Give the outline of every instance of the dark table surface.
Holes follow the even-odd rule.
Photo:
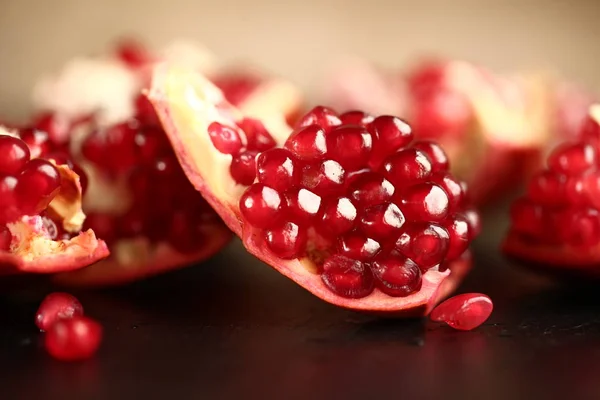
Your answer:
[[[207,263],[121,288],[98,291],[72,291],[80,298],[88,314],[103,322],[106,337],[96,358],[78,364],[58,363],[45,354],[32,319],[37,306],[49,289],[40,285],[16,286],[0,295],[0,399],[119,399],[288,398],[499,399],[600,398],[600,290],[592,285],[569,287],[516,268],[499,255],[497,246],[507,221],[501,216],[486,218],[487,233],[475,245],[476,268],[459,290],[489,293],[495,304],[495,311],[486,324],[471,332],[460,332],[424,320],[385,320],[338,309],[316,298],[246,253],[237,240]]]

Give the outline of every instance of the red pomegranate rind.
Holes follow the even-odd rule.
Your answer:
[[[266,250],[258,231],[247,227],[243,228],[238,202],[244,188],[236,185],[228,174],[231,158],[216,151],[212,145],[207,131],[210,124],[216,122],[231,124],[242,118],[239,111],[226,102],[220,91],[204,78],[195,72],[162,65],[155,70],[149,98],[154,105],[185,172],[190,180],[234,232],[241,237],[248,251],[320,298],[338,306],[354,310],[391,315],[425,315],[442,298],[452,291],[470,267],[470,261],[460,258],[446,272],[428,271],[423,275],[422,290],[401,299],[388,296],[378,291],[358,300],[340,297],[327,288],[315,273],[317,266],[307,258],[283,260]],[[289,127],[267,126],[280,145],[287,135],[281,130],[289,131]]]

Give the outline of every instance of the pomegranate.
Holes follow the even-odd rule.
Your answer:
[[[92,230],[81,231],[86,216],[82,211],[82,185],[85,177],[77,166],[53,143],[45,132],[30,128],[10,131],[0,127],[0,274],[9,274],[21,272],[48,273],[73,270],[87,266],[108,256],[108,250],[105,243],[97,238]]]
[[[504,253],[523,261],[523,265],[535,267],[548,271],[552,270],[591,275],[599,275],[600,254],[598,250],[600,243],[600,204],[598,200],[598,191],[600,180],[600,105],[595,105],[590,108],[588,121],[584,124],[578,139],[559,144],[548,156],[546,168],[538,172],[530,181],[526,193],[511,205],[511,225],[503,246]]]
[[[455,296],[446,300],[434,308],[430,316],[430,320],[438,322],[445,322],[454,329],[468,331],[476,328],[485,322],[491,314],[493,309],[493,304],[490,298],[484,294],[476,293],[468,293]]]
[[[62,319],[57,321],[50,327],[45,335],[45,347],[48,353],[53,357],[62,361],[78,361],[87,359],[94,355],[99,348],[102,338],[102,328],[99,323],[87,317],[81,316],[76,316],[72,318]]]
[[[434,143],[413,142],[411,127],[399,118],[388,116],[373,117],[355,112],[343,116],[326,107],[317,107],[300,119],[291,133],[289,128],[265,120],[260,130],[266,136],[270,134],[277,146],[259,151],[254,135],[248,135],[244,115],[226,101],[221,91],[205,78],[192,70],[162,65],[156,69],[149,97],[155,107],[187,176],[234,232],[241,237],[246,248],[253,254],[322,299],[339,306],[369,312],[402,315],[422,315],[428,313],[441,297],[449,294],[470,267],[468,247],[477,229],[465,215],[471,209],[459,182],[449,173],[443,151]],[[233,161],[248,151],[258,151],[254,163]]]
[[[61,319],[77,317],[83,315],[83,307],[77,298],[67,293],[55,292],[46,296],[40,305],[35,317],[35,322],[38,328],[42,331],[46,331],[56,322]]]

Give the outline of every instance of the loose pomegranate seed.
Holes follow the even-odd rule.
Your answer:
[[[230,172],[232,177],[238,184],[248,186],[252,184],[256,177],[256,157],[258,153],[255,151],[245,151],[233,157],[230,167]]]
[[[30,152],[28,147],[25,142],[24,142],[18,138],[6,135],[0,135],[0,175],[15,175],[22,170],[30,159]]]
[[[412,260],[398,256],[383,256],[377,258],[373,261],[372,268],[373,274],[377,282],[377,287],[386,294],[397,297],[405,297],[419,290],[422,284],[421,272],[418,266]]]
[[[338,244],[339,253],[349,258],[365,262],[370,261],[380,251],[380,244],[374,240],[357,233],[353,232],[340,237]]]
[[[27,215],[33,215],[37,214],[46,208],[50,202],[58,192],[60,188],[61,180],[58,170],[50,162],[40,159],[33,159],[27,165],[19,177],[15,190],[21,211]]]
[[[449,244],[449,236],[447,231],[441,226],[434,224],[415,224],[408,227],[396,241],[396,249],[405,256],[409,258],[417,264],[423,271],[442,263],[446,256]]]
[[[461,256],[468,247],[470,238],[468,221],[462,215],[458,214],[445,221],[444,227],[448,233],[449,237],[449,243],[447,255],[447,260],[454,260]]]
[[[433,172],[447,171],[449,167],[449,162],[447,156],[443,150],[439,145],[434,142],[428,141],[421,141],[413,143],[412,147],[424,153],[428,158],[431,163]]]
[[[3,225],[0,225],[0,251],[9,251],[11,246],[12,240],[12,235],[10,231],[7,226]]]
[[[268,150],[276,146],[276,142],[264,126],[259,120],[249,118],[245,118],[238,123],[238,126],[245,132],[248,142],[247,146],[249,150],[255,150],[259,152]]]
[[[397,189],[402,188],[426,179],[431,175],[432,169],[431,163],[425,154],[419,150],[411,148],[399,151],[393,154],[386,159],[383,165],[383,174]]]
[[[289,149],[297,158],[308,162],[320,160],[324,159],[327,152],[327,145],[325,136],[325,132],[319,125],[310,125],[297,130],[294,130],[285,143],[285,148]]]
[[[404,216],[398,207],[392,203],[386,203],[371,207],[365,210],[362,215],[360,221],[360,228],[367,236],[377,240],[395,240],[399,233],[405,221]]]
[[[84,311],[82,306],[78,299],[67,293],[59,292],[55,292],[46,296],[38,308],[35,318],[35,322],[37,326],[41,331],[48,331],[54,323],[61,319],[67,319],[75,317],[83,316]]]
[[[339,117],[342,125],[359,125],[366,126],[374,120],[373,116],[362,111],[349,111],[340,115]]]
[[[255,227],[262,228],[266,228],[277,223],[281,217],[283,206],[283,200],[277,191],[269,187],[262,184],[254,184],[244,193],[240,199],[240,211],[246,220]]]
[[[332,127],[340,125],[341,121],[336,112],[330,108],[321,106],[317,106],[300,119],[295,127],[297,129],[303,127],[307,127],[313,125],[317,125],[323,128],[328,131]]]
[[[339,197],[341,198],[336,198],[324,205],[324,210],[321,223],[321,226],[334,236],[339,235],[352,229],[357,218],[357,210],[351,200],[345,197]]]
[[[256,160],[256,166],[258,181],[278,191],[283,191],[288,188],[297,186],[299,182],[301,174],[299,163],[290,151],[286,149],[276,148],[259,154]]]
[[[399,204],[404,214],[408,220],[415,221],[425,221],[438,222],[444,220],[448,213],[449,204],[449,200],[445,191],[437,185],[429,183],[422,183],[410,187],[404,191]]]
[[[212,122],[208,128],[208,134],[213,144],[218,151],[224,154],[236,154],[243,148],[243,143],[239,133],[236,128],[230,127],[217,122]]]
[[[49,354],[55,358],[62,361],[72,361],[83,360],[89,358],[95,354],[101,342],[102,336],[102,328],[99,323],[89,318],[82,316],[66,319],[59,320],[50,327],[45,336],[45,347]]]
[[[366,165],[369,159],[372,147],[372,139],[371,135],[364,127],[356,125],[342,125],[334,128],[328,133],[327,142],[327,148],[330,150],[328,156],[339,163],[345,170],[350,171],[358,170]]]
[[[373,276],[369,268],[363,263],[357,260],[353,260],[347,257],[340,255],[333,255],[324,261],[321,277],[324,284],[333,292],[340,296],[350,298],[360,298],[365,297],[372,293],[374,288],[374,283]]]
[[[318,215],[321,205],[321,198],[317,195],[306,189],[293,189],[285,194],[285,196],[287,203],[287,207],[286,211],[293,221],[302,225],[308,224],[314,221]]]
[[[265,241],[269,249],[277,256],[284,259],[292,259],[301,256],[306,247],[307,239],[307,234],[305,229],[292,222],[286,222],[280,225],[265,231]]]
[[[327,160],[321,163],[306,166],[302,172],[302,176],[301,178],[303,186],[323,197],[328,197],[340,193],[343,189],[345,178],[345,171],[339,163],[333,160]]]
[[[352,182],[349,188],[350,198],[360,207],[367,207],[384,203],[391,200],[395,190],[394,186],[380,174],[373,172],[368,172],[363,174],[362,174]]]
[[[430,320],[438,322],[445,322],[454,329],[468,331],[476,328],[485,322],[489,317],[493,310],[493,304],[490,298],[484,294],[476,293],[468,293],[455,296],[446,300],[433,309],[430,315]]]
[[[574,144],[564,144],[554,149],[548,160],[548,167],[555,172],[573,175],[583,172],[596,164],[597,160],[597,156],[596,151],[593,146],[583,143],[576,143]]]

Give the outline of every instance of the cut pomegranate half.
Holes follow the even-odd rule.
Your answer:
[[[538,172],[529,183],[527,193],[513,203],[511,209],[511,226],[503,245],[504,252],[508,255],[524,261],[523,265],[541,270],[600,276],[600,204],[598,200],[600,192],[600,105],[595,105],[590,108],[588,121],[584,125],[578,140],[558,145],[549,155],[546,168]]]
[[[82,190],[80,176],[73,171],[78,169],[70,160],[49,153],[52,145],[47,136],[43,132],[29,129],[10,131],[0,127],[0,274],[28,273],[50,273],[80,269],[108,256],[107,244],[97,238],[92,230],[81,231],[85,216],[82,211]]]
[[[265,149],[256,157],[255,182],[249,186],[250,179],[236,180],[230,172],[235,159],[248,151],[256,151],[256,141],[247,133],[244,115],[226,101],[221,91],[199,73],[164,64],[156,68],[149,94],[187,176],[233,231],[241,238],[248,251],[320,298],[338,306],[375,313],[402,315],[425,315],[441,299],[452,291],[470,267],[468,246],[476,232],[463,214],[469,210],[460,185],[445,169],[442,150],[436,144],[420,143],[412,148],[410,127],[400,119],[389,116],[360,118],[361,124],[341,122],[357,120],[356,114],[339,116],[327,107],[317,107],[300,119],[292,133],[289,127],[265,121],[260,131],[274,139],[275,148]]]

